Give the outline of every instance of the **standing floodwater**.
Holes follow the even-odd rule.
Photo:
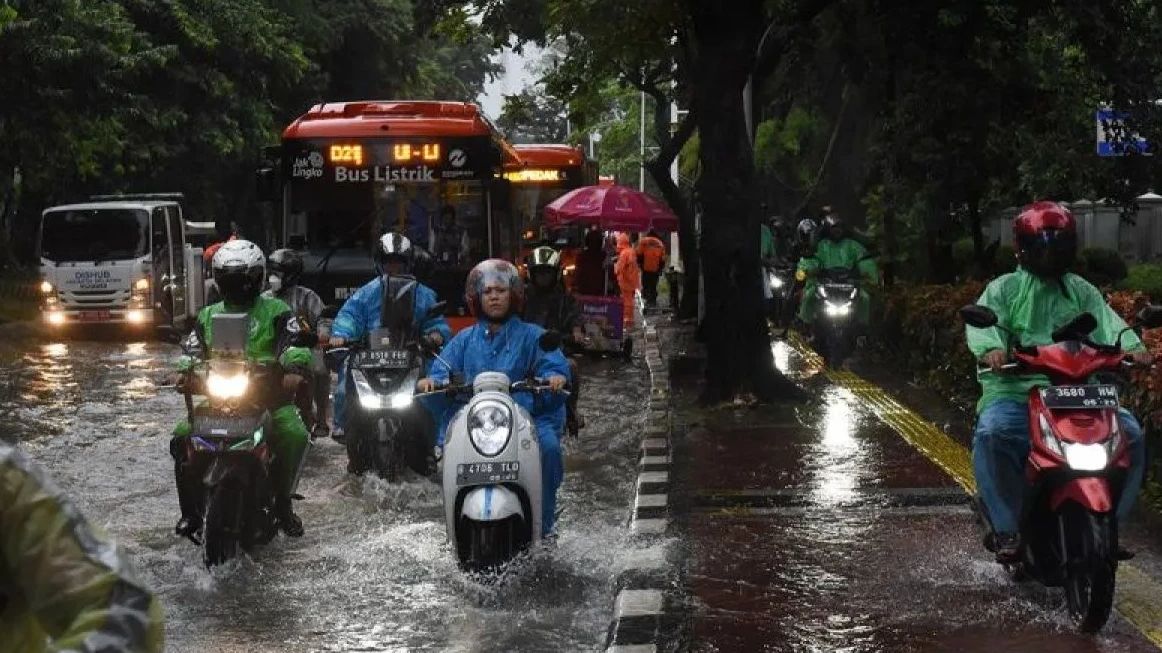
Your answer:
[[[307,499],[296,506],[308,532],[298,541],[279,537],[253,555],[209,572],[203,566],[199,549],[171,533],[178,515],[168,447],[169,431],[184,411],[180,395],[153,386],[172,367],[179,352],[169,345],[113,342],[20,343],[9,340],[1,351],[0,388],[6,392],[0,427],[16,436],[96,524],[103,526],[130,552],[140,576],[159,594],[166,612],[167,651],[558,651],[600,650],[604,644],[617,572],[650,552],[631,542],[626,526],[646,394],[644,369],[611,361],[587,364],[586,394],[581,403],[589,422],[579,441],[565,443],[566,475],[560,503],[565,509],[556,546],[534,553],[496,586],[480,585],[460,573],[445,537],[439,486],[414,477],[397,486],[346,475],[343,448],[327,439],[311,449],[299,490]]]

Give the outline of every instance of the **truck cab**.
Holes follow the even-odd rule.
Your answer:
[[[43,211],[36,246],[41,271],[42,313],[46,322],[55,327],[86,324],[111,324],[143,329],[186,330],[203,302],[203,274],[199,250],[187,243],[180,194],[100,196],[89,202],[51,207]]]

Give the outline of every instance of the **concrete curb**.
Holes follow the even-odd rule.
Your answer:
[[[668,365],[661,355],[656,327],[648,319],[645,323],[643,351],[650,378],[650,391],[647,410],[649,415],[640,449],[639,470],[635,491],[630,528],[633,537],[644,540],[664,538],[670,529],[670,504],[669,493],[672,456],[671,438],[670,381]],[[669,605],[673,600],[667,596],[666,565],[664,554],[658,566],[627,569],[620,575],[613,619],[609,633],[607,653],[657,653],[666,613],[673,613]]]

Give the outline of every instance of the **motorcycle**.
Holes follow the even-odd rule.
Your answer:
[[[818,273],[819,278],[815,291],[819,301],[813,323],[814,347],[822,356],[828,367],[839,367],[854,351],[857,327],[856,316],[858,308],[856,304],[859,300],[861,276],[857,268],[825,268]]]
[[[207,567],[221,564],[237,556],[239,548],[247,550],[270,541],[277,532],[271,476],[274,454],[264,436],[272,430],[271,414],[263,395],[275,371],[271,367],[247,360],[245,352],[250,320],[247,314],[219,314],[212,317],[212,359],[194,364],[180,384],[192,432],[185,440],[185,473],[200,479],[199,506],[203,516],[202,537],[190,536],[190,540],[204,548],[203,557]],[[187,355],[196,356],[202,345],[192,332],[183,345]],[[208,401],[195,406],[194,394],[204,394]]]
[[[1050,383],[1030,389],[1028,401],[1031,446],[1026,469],[1026,492],[1019,530],[1023,548],[1020,561],[1005,568],[1014,580],[1031,578],[1048,587],[1064,587],[1071,621],[1083,632],[1096,633],[1107,621],[1113,603],[1118,556],[1118,529],[1116,509],[1131,462],[1129,449],[1117,421],[1119,404],[1118,389],[1113,385],[1088,383],[1090,377],[1096,373],[1120,371],[1130,364],[1120,345],[1123,331],[1112,346],[1094,343],[1088,336],[1098,326],[1094,316],[1085,312],[1053,333],[1054,345],[1016,346],[1002,371],[1048,375]],[[965,323],[978,328],[999,327],[997,315],[988,307],[969,305],[959,311]],[[1162,307],[1147,307],[1137,315],[1137,325],[1151,328],[1162,325]],[[985,534],[985,546],[995,552],[994,532],[979,497],[975,501]]]
[[[786,329],[790,325],[794,312],[795,281],[794,276],[794,266],[782,261],[764,261],[764,273],[767,286],[766,298],[768,319],[774,326]]]
[[[429,455],[433,448],[435,427],[428,411],[414,401],[414,387],[424,373],[426,349],[415,326],[405,328],[381,328],[372,330],[364,343],[330,349],[326,354],[335,368],[343,356],[347,358],[346,373],[342,382],[347,383],[347,424],[345,441],[350,471],[360,474],[373,469],[382,478],[391,483],[399,483],[405,464],[420,475],[429,475]],[[443,314],[447,303],[439,302],[428,311],[423,320]]]
[[[448,426],[444,445],[442,477],[447,535],[455,547],[460,568],[472,572],[494,571],[542,540],[542,487],[540,450],[534,421],[531,415],[512,398],[518,392],[540,393],[548,391],[548,386],[532,380],[512,382],[504,373],[486,372],[478,375],[469,386],[455,384],[430,394],[471,394],[467,405],[459,411]],[[547,333],[540,342],[541,350],[550,351],[560,346],[560,337]]]

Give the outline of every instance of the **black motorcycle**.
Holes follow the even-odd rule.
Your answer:
[[[350,346],[330,349],[327,354],[329,365],[337,368],[345,356],[346,360],[345,374],[341,382],[346,383],[346,446],[350,471],[358,475],[373,469],[382,478],[391,483],[399,482],[405,465],[420,475],[430,475],[430,455],[434,446],[435,425],[430,413],[414,400],[415,385],[425,372],[425,354],[432,353],[413,324],[406,327],[373,329],[364,341]],[[444,313],[446,304],[441,301],[425,314],[424,321]]]
[[[781,261],[764,261],[764,279],[769,291],[770,296],[767,300],[767,317],[773,326],[785,329],[790,326],[795,312],[795,288],[794,265]]]
[[[265,438],[272,428],[269,395],[279,372],[274,367],[247,360],[245,350],[250,320],[247,314],[218,314],[212,318],[212,359],[195,363],[185,374],[180,384],[192,430],[190,437],[183,439],[186,449],[183,473],[200,480],[199,507],[203,518],[202,537],[190,536],[194,543],[204,546],[204,559],[207,567],[221,564],[237,556],[239,548],[247,550],[270,541],[277,531],[271,473],[275,455]],[[198,357],[202,346],[194,333],[182,344],[187,355]],[[205,395],[206,401],[195,406],[194,394]]]
[[[814,347],[822,356],[828,367],[839,367],[854,351],[858,327],[857,316],[861,277],[858,268],[830,268],[819,271],[815,290],[817,301],[813,323]]]

